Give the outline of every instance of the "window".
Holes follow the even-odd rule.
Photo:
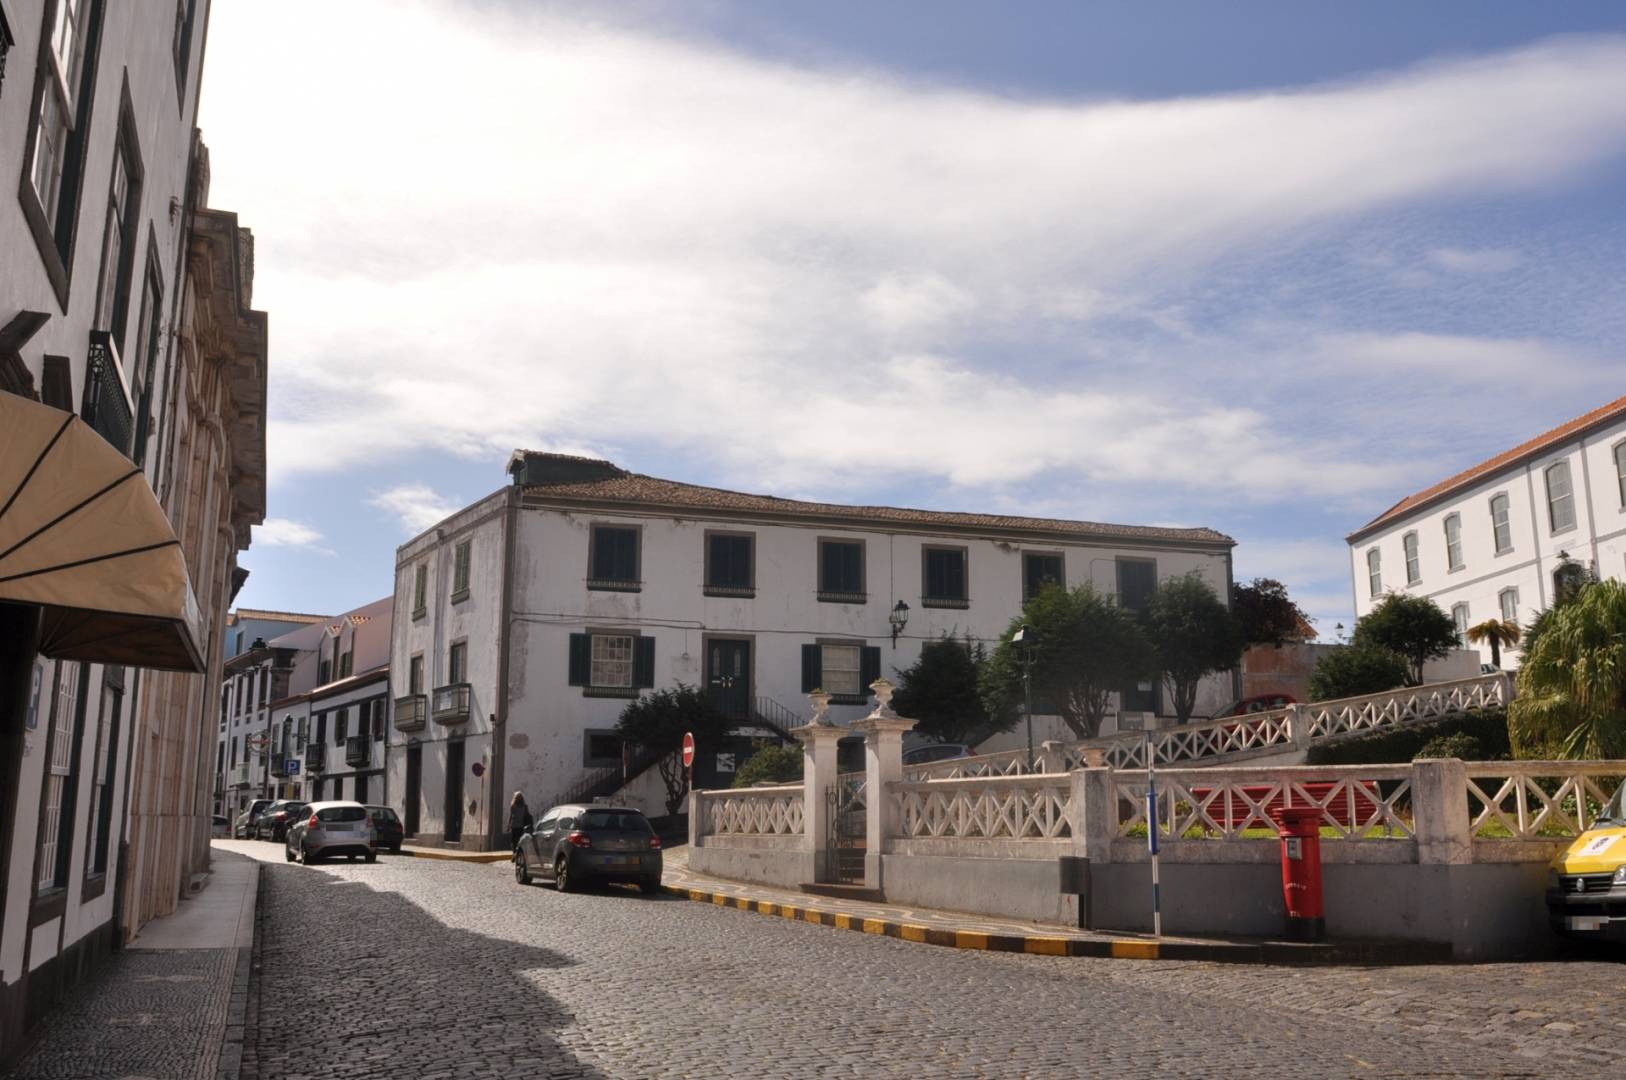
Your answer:
[[[1156,714],[1159,710],[1159,700],[1157,680],[1148,680],[1134,683],[1120,693],[1120,707],[1122,711],[1142,713],[1147,712]]]
[[[83,162],[92,93],[94,64],[87,40],[93,30],[89,0],[57,0],[50,25],[45,30],[37,87],[38,106],[32,120],[32,156],[29,169],[31,200],[25,200],[25,209],[42,253],[49,251],[58,264],[48,268],[61,301],[66,304],[67,268],[77,213],[78,174]],[[94,14],[100,18],[100,6]]]
[[[607,696],[637,697],[637,690],[654,686],[654,638],[621,632],[608,631],[570,634],[569,663],[569,685],[583,687],[588,694],[600,692]]]
[[[1405,562],[1406,576],[1408,585],[1418,583],[1420,579],[1420,561],[1418,535],[1414,532],[1409,532],[1403,536],[1403,550]]]
[[[338,679],[348,678],[352,674],[353,668],[353,655],[354,643],[352,639],[351,648],[339,656],[338,661]]]
[[[472,540],[465,540],[456,545],[454,552],[454,564],[453,585],[451,598],[453,602],[466,598],[469,592]]]
[[[408,695],[414,695],[423,694],[423,657],[421,653],[410,657],[409,661],[408,684]]]
[[[1144,559],[1117,558],[1115,562],[1118,604],[1124,609],[1139,612],[1147,609],[1156,585],[1156,566],[1155,561]]]
[[[135,225],[134,207],[139,203],[139,167],[134,160],[133,135],[121,125],[114,152],[92,329],[107,331],[122,353],[129,300],[129,287]]]
[[[1023,600],[1031,599],[1039,594],[1045,586],[1052,584],[1063,585],[1065,580],[1062,555],[1058,554],[1023,552]]]
[[[335,715],[334,724],[334,746],[343,746],[348,733],[348,709],[339,709]]]
[[[1459,648],[1468,648],[1467,631],[1469,623],[1469,605],[1465,603],[1458,603],[1452,607],[1452,617],[1457,633]]]
[[[1614,446],[1613,455],[1614,463],[1617,473],[1617,489],[1622,508],[1626,508],[1626,439]]]
[[[192,36],[195,14],[196,0],[177,0],[172,49],[176,77],[177,95],[181,99],[183,112],[186,84],[190,58]]]
[[[270,669],[261,669],[259,676],[260,681],[259,690],[259,703],[264,706],[268,700],[271,681],[270,674]]]
[[[590,561],[587,586],[591,589],[636,591],[639,580],[639,532],[638,528],[595,525],[591,531]]]
[[[144,277],[142,297],[133,361],[129,369],[131,381],[131,395],[136,407],[136,429],[132,460],[138,465],[144,463],[147,441],[152,429],[152,401],[157,357],[160,350],[160,331],[162,323],[163,287],[161,265],[154,245],[150,244],[147,271]]]
[[[1369,595],[1374,598],[1379,596],[1382,591],[1381,562],[1381,551],[1377,548],[1370,548],[1366,554],[1369,579]]]
[[[1489,504],[1492,521],[1494,546],[1496,554],[1502,554],[1512,550],[1512,545],[1508,495],[1499,494],[1492,497]]]
[[[1461,520],[1460,515],[1454,513],[1444,518],[1444,529],[1449,570],[1458,570],[1463,567],[1461,533]]]
[[[706,552],[704,591],[706,595],[735,596],[754,596],[754,536],[750,534],[708,533],[705,538]]]
[[[428,569],[427,564],[421,563],[415,566],[412,619],[422,618],[426,613],[427,575]]]
[[[818,555],[819,577],[817,591],[819,601],[863,603],[865,599],[865,547],[863,542],[821,539],[818,543],[819,551]]]
[[[803,646],[803,693],[821,690],[830,694],[836,703],[863,704],[868,701],[870,683],[881,676],[880,648],[855,641],[824,641]]]
[[[466,659],[467,655],[467,643],[463,640],[450,645],[448,657],[448,684],[462,683],[467,681]]]
[[[824,690],[834,696],[857,696],[862,693],[861,674],[861,647],[857,645],[828,644],[822,646],[821,664]]]
[[[922,601],[924,607],[969,607],[967,583],[967,553],[966,548],[928,547],[923,549],[923,582]]]
[[[106,874],[108,866],[109,837],[113,807],[112,795],[118,733],[123,694],[122,687],[104,685],[102,711],[97,727],[95,754],[93,766],[89,829],[86,853],[86,873],[90,875]]]
[[[74,766],[78,731],[83,719],[83,710],[79,702],[81,691],[81,665],[76,662],[59,662],[46,761],[45,794],[40,835],[38,892],[45,892],[65,886],[68,855],[72,845],[76,779]]]
[[[587,729],[584,733],[583,760],[584,767],[597,768],[618,767],[622,765],[622,740],[614,729]]]
[[[1508,588],[1503,590],[1498,594],[1499,604],[1502,619],[1506,621],[1517,622],[1519,597],[1517,588]]]
[[[386,720],[386,700],[381,698],[372,702],[372,737],[374,741],[382,742],[385,738]]]
[[[324,655],[319,661],[318,685],[325,685],[332,680],[332,670],[331,661]]]
[[[1575,527],[1574,503],[1568,462],[1558,462],[1545,470],[1545,479],[1551,532],[1555,534]]]

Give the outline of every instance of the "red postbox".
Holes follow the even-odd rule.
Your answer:
[[[1289,941],[1317,941],[1323,939],[1325,931],[1319,835],[1322,809],[1313,807],[1277,807],[1271,814],[1277,821],[1281,843],[1282,878],[1287,916],[1286,931]]]

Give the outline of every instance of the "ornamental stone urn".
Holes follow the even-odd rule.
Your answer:
[[[821,690],[815,690],[807,695],[813,710],[813,714],[808,726],[825,727],[831,727],[835,726],[828,716],[831,695]]]

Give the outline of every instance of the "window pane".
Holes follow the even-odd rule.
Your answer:
[[[751,552],[753,542],[749,536],[713,535],[708,538],[708,553],[707,584],[725,588],[751,588],[752,582]]]
[[[1448,563],[1450,569],[1459,569],[1462,565],[1461,524],[1459,515],[1453,514],[1445,519],[1444,523],[1447,547]]]
[[[1617,486],[1622,507],[1626,509],[1626,442],[1622,442],[1614,448],[1614,459],[1617,472]]]
[[[1469,648],[1466,632],[1469,624],[1469,609],[1467,604],[1458,604],[1453,607],[1452,612],[1453,621],[1456,627],[1459,647]]]
[[[924,552],[926,565],[926,598],[961,600],[966,599],[965,568],[965,551],[946,549],[929,549]]]
[[[1063,580],[1063,561],[1061,555],[1024,554],[1024,598],[1033,598],[1048,584],[1061,584]]]
[[[820,578],[820,592],[847,594],[859,594],[863,592],[862,565],[862,544],[854,542],[825,541],[821,543]]]
[[[1144,610],[1149,604],[1156,585],[1156,565],[1149,560],[1116,560],[1116,570],[1119,605],[1127,610],[1136,611]]]
[[[858,645],[826,645],[822,647],[823,691],[837,695],[857,695],[861,693],[861,674],[860,670],[861,650]]]
[[[1420,580],[1420,563],[1418,537],[1415,533],[1406,535],[1403,539],[1403,545],[1405,556],[1407,580],[1409,584],[1414,584]]]
[[[1495,548],[1498,553],[1512,549],[1509,515],[1509,500],[1504,494],[1493,497],[1490,504],[1493,523],[1493,532]]]
[[[1499,597],[1502,619],[1517,622],[1518,594],[1516,590],[1509,589],[1502,592]]]
[[[593,543],[591,577],[596,580],[618,582],[635,582],[637,578],[637,529],[595,527],[593,531]]]
[[[1569,470],[1568,464],[1562,462],[1549,468],[1546,473],[1546,480],[1551,530],[1556,532],[1573,526],[1575,522]]]
[[[1381,552],[1375,548],[1367,551],[1367,560],[1369,575],[1369,588],[1371,597],[1376,597],[1381,594],[1382,589],[1381,572]]]
[[[633,665],[634,637],[626,635],[592,635],[592,664],[591,685],[599,687],[631,688],[633,681]]]

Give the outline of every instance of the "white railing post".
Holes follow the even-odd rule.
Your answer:
[[[865,797],[866,839],[865,858],[865,886],[871,889],[882,889],[882,856],[886,842],[899,833],[897,807],[889,786],[902,780],[902,735],[916,726],[916,721],[899,717],[891,708],[890,700],[895,687],[882,677],[870,685],[879,702],[871,714],[852,724],[852,731],[864,735],[866,764]]]
[[[1093,863],[1105,863],[1111,861],[1111,845],[1117,831],[1114,801],[1115,785],[1113,769],[1104,767],[1093,767],[1073,771],[1070,775],[1069,825],[1072,838],[1073,854]]]
[[[829,880],[827,873],[830,809],[827,792],[837,779],[837,743],[847,730],[826,722],[793,729],[791,733],[804,744],[803,814],[804,842],[804,881],[811,882]]]
[[[1310,731],[1310,725],[1308,713],[1300,703],[1292,703],[1287,706],[1288,715],[1287,722],[1292,745],[1296,751],[1307,753],[1312,741]]]
[[[1044,774],[1066,772],[1066,743],[1058,740],[1047,740],[1042,742],[1035,763],[1036,771]]]
[[[703,820],[705,805],[698,791],[691,788],[688,794],[689,809],[688,822],[688,842],[691,850],[704,846],[704,837],[706,833]]]
[[[1413,762],[1412,801],[1419,864],[1465,864],[1474,861],[1468,807],[1466,765],[1459,759],[1424,759]]]

